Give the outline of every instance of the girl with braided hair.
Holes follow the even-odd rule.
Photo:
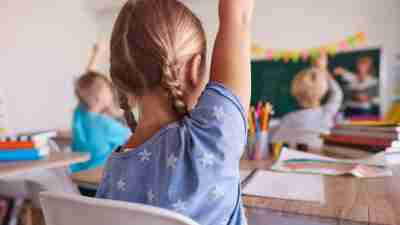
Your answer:
[[[133,99],[140,107],[140,118],[131,127],[134,131],[128,142],[117,149],[109,159],[96,197],[147,204],[176,211],[193,219],[202,225],[244,225],[246,221],[241,200],[239,169],[239,163],[247,138],[247,114],[250,96],[250,23],[254,0],[219,0],[220,26],[214,49],[210,77],[206,72],[206,37],[200,20],[183,4],[177,0],[131,0],[124,5],[115,23],[111,40],[111,77],[113,82],[128,103]],[[124,109],[130,113],[129,103],[124,105]]]

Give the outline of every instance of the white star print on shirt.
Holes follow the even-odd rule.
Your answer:
[[[153,203],[155,198],[155,195],[152,190],[149,190],[147,193],[147,199],[149,203]]]
[[[199,161],[201,166],[205,168],[209,166],[212,166],[214,163],[214,157],[210,154],[205,152],[204,151],[200,157]]]
[[[187,203],[181,200],[179,200],[174,204],[172,206],[174,211],[176,212],[183,213],[187,207]]]
[[[221,187],[219,186],[215,186],[211,192],[210,194],[212,195],[210,196],[212,199],[213,200],[217,200],[223,197],[224,197],[225,194],[224,193]]]
[[[170,154],[167,159],[167,168],[170,168],[175,169],[176,167],[176,166],[178,159],[174,154]]]
[[[213,111],[213,115],[218,121],[222,121],[222,120],[225,115],[224,111],[222,106],[214,106]]]
[[[152,153],[147,151],[147,149],[143,150],[145,151],[139,153],[140,161],[143,162],[149,161],[152,155]]]
[[[118,190],[123,191],[127,190],[126,189],[126,182],[122,179],[121,179],[117,182],[117,186]]]

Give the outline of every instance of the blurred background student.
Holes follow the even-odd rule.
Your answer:
[[[123,112],[119,107],[117,103],[117,98],[112,84],[105,75],[94,72],[96,60],[101,51],[101,47],[98,43],[94,48],[86,73],[79,77],[75,85],[75,92],[79,102],[75,110],[72,125],[72,151],[79,152],[89,152],[92,158],[87,162],[76,164],[71,166],[72,173],[84,170],[91,169],[104,165],[108,157],[116,147],[120,146],[126,142],[131,133],[129,129],[120,121],[123,116]]]
[[[346,96],[344,108],[344,112],[346,117],[366,116],[375,116],[379,115],[379,82],[376,76],[372,57],[362,57],[357,60],[356,70],[357,69],[356,73],[353,73],[346,69],[339,67],[334,70],[334,74],[339,77],[344,81],[345,85],[345,90],[348,94]]]
[[[327,69],[328,61],[326,56],[322,55],[313,61],[313,67],[302,71],[297,74],[292,82],[291,92],[302,109],[295,111],[284,116],[279,127],[273,135],[272,140],[275,142],[284,142],[288,143],[292,146],[300,144],[306,145],[310,148],[317,149],[321,148],[323,144],[319,134],[328,133],[334,124],[334,117],[339,110],[343,99],[343,94],[341,89],[337,82],[333,79]],[[325,103],[321,103],[327,94],[329,94]]]

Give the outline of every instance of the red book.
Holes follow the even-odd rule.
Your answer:
[[[386,148],[390,146],[393,140],[392,139],[376,138],[357,137],[353,136],[332,135],[324,136],[324,140],[328,141],[331,143],[338,143],[347,144],[345,143],[356,145],[364,145],[374,147],[381,147]]]
[[[7,141],[5,142],[0,142],[0,152],[3,149],[8,149],[6,150],[13,149],[30,149],[35,148],[35,143],[32,141]]]

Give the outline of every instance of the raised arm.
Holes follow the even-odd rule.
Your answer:
[[[235,93],[240,99],[247,113],[250,102],[251,88],[251,69],[250,65],[251,49],[251,24],[250,26],[253,9],[254,0],[219,0],[219,11],[220,25],[215,44],[213,53],[211,69],[211,81],[216,81],[221,83]]]
[[[329,76],[328,75],[329,89],[329,97],[323,108],[326,114],[330,115],[329,116],[334,115],[338,112],[341,106],[343,99],[343,92],[341,88],[335,79]]]
[[[86,68],[86,72],[95,71],[96,71],[96,67],[100,56],[101,52],[103,52],[105,48],[102,43],[97,43],[93,46],[92,50],[87,67]]]

